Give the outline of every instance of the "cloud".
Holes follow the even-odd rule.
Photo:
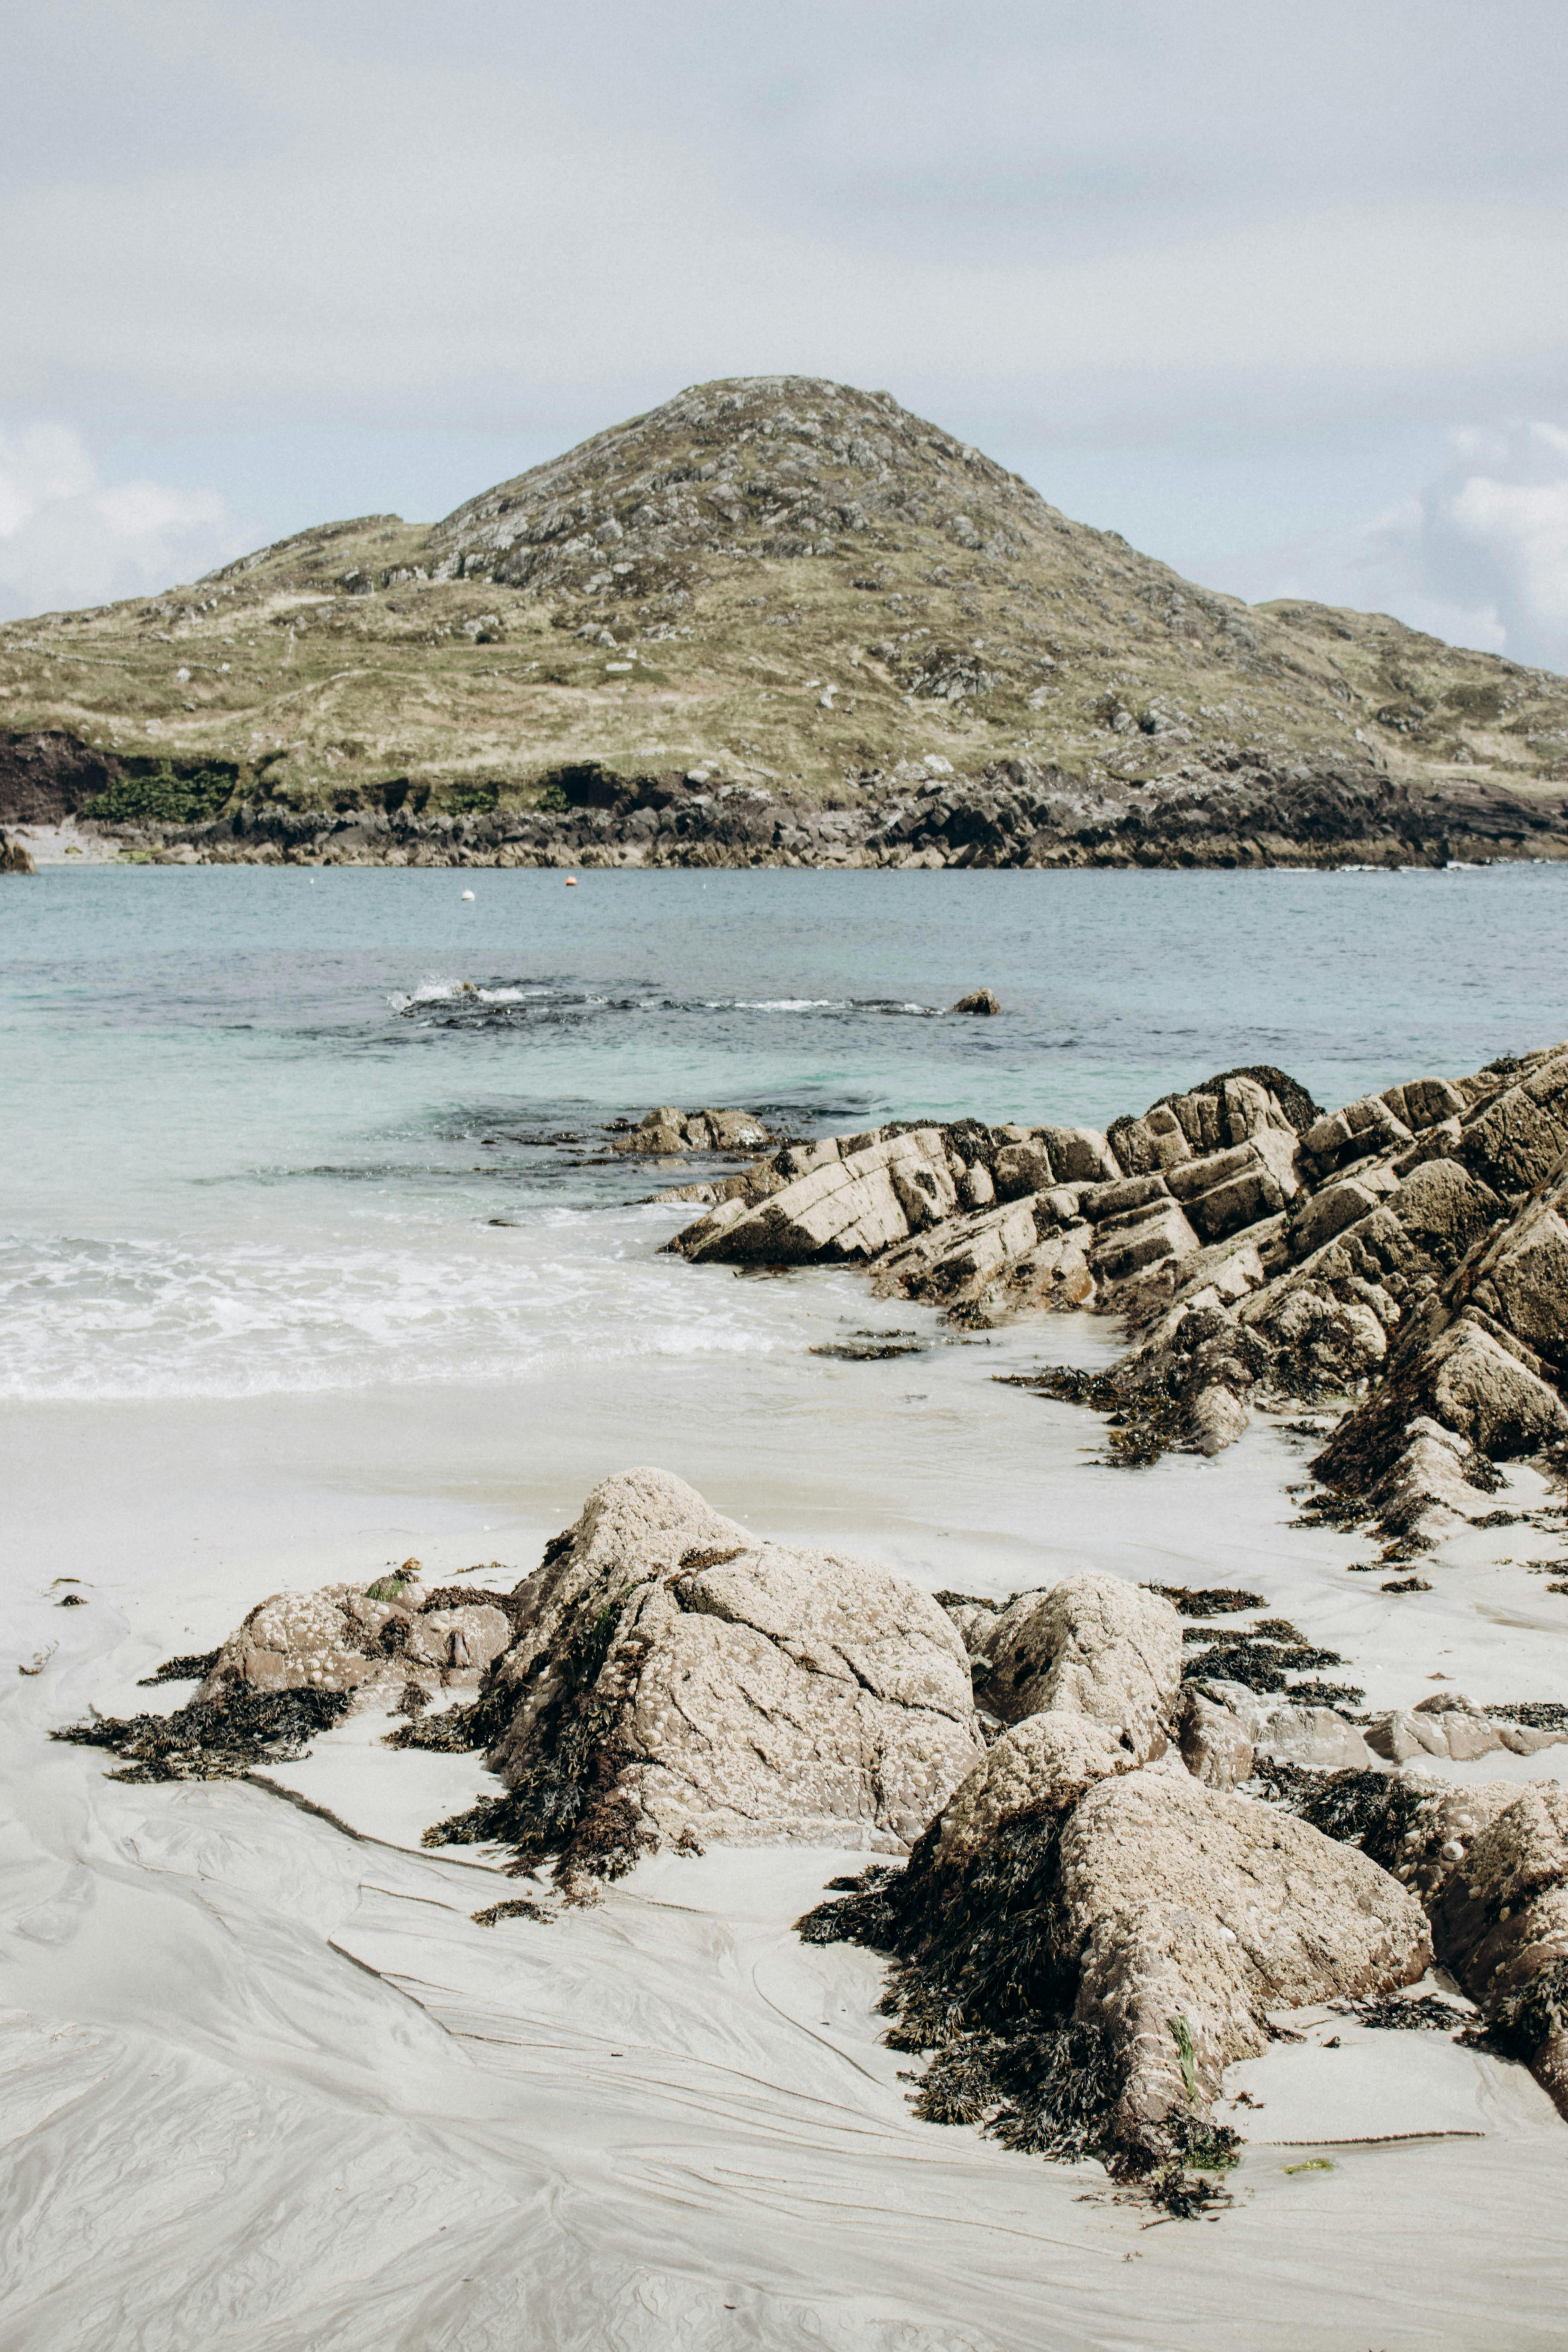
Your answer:
[[[1501,654],[1526,665],[1568,672],[1568,430],[1537,421],[1495,431],[1456,434],[1453,462],[1417,496],[1360,527],[1321,533],[1205,566],[1208,580],[1254,602],[1289,597],[1383,612],[1455,643]]]
[[[0,200],[6,329],[0,389],[32,399],[63,378],[120,383],[158,398],[353,403],[367,415],[421,397],[471,398],[481,385],[549,394],[638,378],[671,390],[702,376],[780,371],[828,373],[859,383],[1027,387],[1037,398],[1084,371],[1162,378],[1226,371],[1420,370],[1533,359],[1568,341],[1568,209],[1545,195],[1375,188],[1350,197],[1328,181],[1321,199],[1292,184],[1225,218],[1150,209],[1121,220],[1115,249],[1080,250],[1037,219],[1033,240],[898,247],[851,202],[798,209],[735,174],[655,107],[637,121],[605,122],[582,78],[341,53],[270,21],[234,16],[224,26],[222,69],[269,126],[224,156],[172,148],[137,171],[36,177]],[[898,110],[907,126],[942,94],[931,71]],[[1106,165],[1092,155],[1072,158],[1068,181],[1100,185]]]
[[[18,617],[45,610],[97,604],[152,592],[196,576],[243,551],[247,535],[217,493],[178,490],[145,478],[105,486],[80,436],[67,426],[45,423],[0,436],[0,618]]]

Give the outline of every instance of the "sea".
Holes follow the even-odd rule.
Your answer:
[[[1002,1597],[1086,1565],[1147,1580],[1244,1586],[1340,1652],[1373,1708],[1459,1682],[1477,1702],[1568,1695],[1568,1621],[1513,1535],[1460,1531],[1414,1597],[1384,1597],[1370,1540],[1298,1521],[1312,1428],[1260,1423],[1224,1456],[1112,1467],[1097,1417],[1010,1383],[1046,1364],[1109,1362],[1116,1330],[1083,1315],[959,1333],[840,1267],[758,1276],[689,1265],[663,1247],[692,1211],[651,1196],[713,1170],[616,1155],[616,1125],[658,1106],[748,1108],[795,1137],[922,1117],[1097,1124],[1239,1065],[1279,1065],[1327,1107],[1416,1074],[1457,1075],[1568,1034],[1568,872],[1560,866],[1322,874],[589,873],[69,866],[0,882],[0,1377],[5,1578],[0,1684],[0,2243],[6,2351],[541,2352],[1036,2352],[1036,2347],[1543,2345],[1560,2334],[1563,2127],[1525,2071],[1430,2035],[1337,2033],[1254,2063],[1247,2161],[1224,2226],[1146,2229],[1091,2164],[1063,2169],[910,2114],[907,2057],[885,2047],[875,1953],[803,1945],[791,1923],[867,1855],[788,1849],[650,1858],[594,1908],[485,1927],[506,1855],[421,1847],[421,1831],[490,1787],[480,1756],[393,1755],[360,1717],[255,1783],[146,1784],[107,1778],[102,1752],[48,1739],[61,1724],[179,1704],[191,1685],[141,1685],[161,1659],[213,1648],[262,1597],[420,1559],[435,1581],[514,1582],[605,1475],[644,1463],[679,1474],[759,1535],[879,1558],[930,1588]],[[1310,2168],[1279,2149],[1330,2131],[1336,2152]],[[983,986],[1002,1001],[994,1019],[949,1010]]]

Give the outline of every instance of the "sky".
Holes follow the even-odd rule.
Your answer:
[[[58,0],[12,12],[0,42],[9,100],[0,187],[0,616],[143,593],[312,523],[372,511],[426,520],[606,425],[713,376],[795,372],[883,389],[1027,477],[1051,502],[1218,588],[1382,608],[1456,642],[1568,670],[1568,8],[1534,0],[600,0],[592,10],[509,0]]]

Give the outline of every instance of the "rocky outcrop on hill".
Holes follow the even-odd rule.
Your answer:
[[[188,862],[573,869],[749,866],[928,870],[1400,866],[1568,856],[1568,797],[1470,784],[1416,783],[1340,770],[1310,778],[1257,767],[1234,777],[1184,774],[1135,784],[1112,776],[1089,780],[1024,754],[959,775],[945,759],[902,761],[891,774],[858,781],[851,796],[818,802],[755,780],[680,769],[618,777],[594,765],[546,780],[543,805],[416,807],[400,786],[378,800],[335,809],[276,802],[237,784],[216,814],[115,816],[137,804],[138,780],[76,800],[86,819],[132,850]],[[93,764],[85,746],[78,772]]]
[[[852,865],[894,866],[1400,864],[1568,855],[1568,688],[1552,675],[1449,646],[1389,619],[1291,603],[1249,609],[1060,514],[1016,475],[879,394],[810,378],[771,377],[704,383],[466,503],[432,528],[379,513],[300,533],[168,594],[0,629],[9,702],[0,745],[0,823],[86,814],[153,855],[344,863]]]

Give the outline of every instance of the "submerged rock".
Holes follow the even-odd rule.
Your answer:
[[[695,1151],[725,1153],[764,1149],[777,1140],[761,1119],[752,1113],[731,1108],[683,1111],[670,1106],[650,1109],[634,1128],[612,1138],[610,1150],[623,1155],[668,1156]]]

